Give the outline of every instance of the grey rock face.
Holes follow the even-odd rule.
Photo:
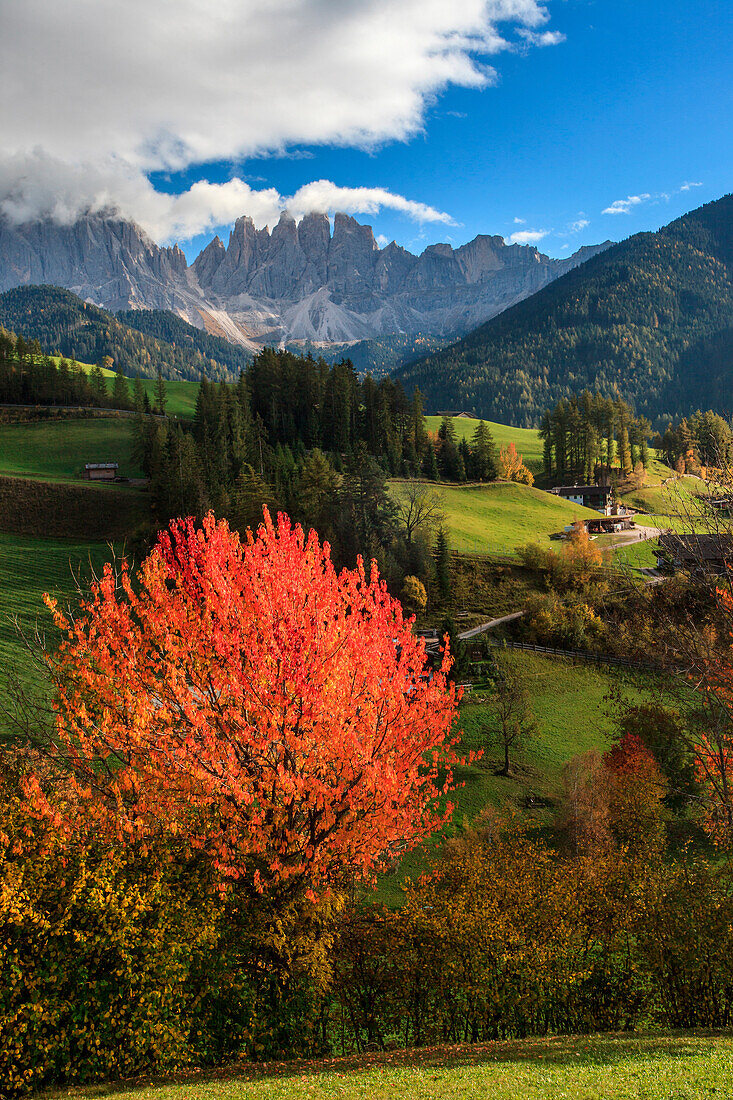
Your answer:
[[[180,248],[159,248],[139,227],[116,216],[90,215],[67,227],[47,221],[14,227],[0,218],[0,291],[19,285],[46,283],[67,287],[81,297],[111,309],[157,308],[174,310],[193,323],[250,347],[272,342],[306,340],[322,343],[340,343],[398,333],[458,336],[538,290],[609,244],[585,248],[564,260],[551,259],[530,246],[506,245],[502,237],[482,235],[454,250],[449,244],[433,244],[417,257],[393,242],[380,250],[370,227],[345,214],[336,213],[332,233],[328,217],[322,213],[309,213],[298,223],[285,211],[273,229],[258,230],[249,216],[237,219],[226,246],[215,236],[189,268]]]

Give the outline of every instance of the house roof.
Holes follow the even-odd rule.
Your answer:
[[[568,486],[556,486],[549,491],[556,494],[572,493],[578,495],[589,495],[594,494],[611,495],[612,491],[612,487],[608,486],[590,485],[572,485]]]
[[[696,534],[690,533],[681,534],[676,532],[668,531],[659,536],[658,544],[661,550],[673,556],[691,560],[708,561],[722,561],[733,560],[733,536],[728,534],[706,533]]]
[[[104,463],[85,463],[85,470],[110,469],[118,469],[118,462],[106,462]]]

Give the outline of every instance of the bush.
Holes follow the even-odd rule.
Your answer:
[[[251,896],[214,878],[201,860],[182,859],[174,849],[143,850],[64,844],[30,817],[9,781],[0,790],[0,1098],[74,1081],[79,1084],[149,1073],[164,1074],[193,1064],[216,1064],[241,1054],[254,1057],[292,1052],[310,1054],[324,1046],[320,1026],[323,994],[330,974],[328,928],[341,901],[337,894],[319,906]]]
[[[557,853],[526,832],[492,827],[449,842],[444,860],[428,880],[407,887],[404,907],[396,911],[374,905],[347,913],[336,952],[335,1019],[347,1045],[360,1051],[397,1045],[473,1042],[555,1033],[575,1033],[656,1025],[679,1028],[730,1026],[733,1021],[733,868],[708,865],[702,858],[674,861],[658,856],[627,855],[623,847],[602,846],[579,856]]]

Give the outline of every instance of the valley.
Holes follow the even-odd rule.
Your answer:
[[[278,591],[299,600],[305,575],[324,583],[288,522],[262,529],[263,507],[317,532],[343,585],[360,558],[377,563],[389,598],[402,601],[408,625],[388,623],[387,674],[378,675],[379,707],[393,689],[396,631],[408,649],[424,632],[429,670],[421,677],[434,721],[446,703],[439,665],[447,636],[462,697],[451,713],[434,773],[433,824],[403,848],[399,841],[338,922],[340,972],[327,1003],[358,1044],[365,1026],[352,1012],[351,988],[359,986],[360,935],[373,961],[389,928],[402,929],[387,954],[421,982],[414,929],[456,908],[474,940],[483,920],[448,882],[469,882],[499,859],[488,897],[511,941],[515,921],[548,921],[539,941],[577,970],[585,947],[555,942],[564,922],[545,911],[543,874],[577,927],[576,889],[592,893],[591,910],[636,931],[603,946],[590,916],[580,938],[661,988],[665,980],[633,904],[615,902],[615,875],[640,892],[653,880],[668,900],[688,844],[706,875],[711,840],[694,801],[713,798],[691,771],[706,752],[678,675],[678,649],[702,616],[708,638],[724,637],[716,588],[700,588],[693,568],[658,569],[659,535],[669,530],[707,538],[711,522],[708,496],[725,498],[733,429],[713,410],[664,420],[658,382],[636,362],[623,384],[601,371],[594,391],[570,392],[581,372],[572,362],[578,329],[561,355],[567,374],[554,382],[552,354],[533,383],[528,359],[501,369],[489,389],[494,420],[477,419],[470,389],[450,376],[455,365],[478,386],[491,356],[464,360],[461,344],[435,348],[424,335],[361,339],[362,364],[382,363],[374,377],[343,358],[350,344],[252,349],[226,343],[229,320],[213,336],[166,309],[106,311],[61,288],[27,286],[0,294],[0,321],[27,329],[0,337],[0,615],[0,749],[14,759],[28,741],[55,753],[88,705],[75,673],[52,686],[42,654],[69,653],[89,629],[96,640],[73,655],[102,699],[90,730],[133,731],[114,751],[117,760],[132,759],[152,727],[172,739],[173,786],[160,788],[165,800],[180,776],[179,720],[187,724],[192,690],[161,709],[160,693],[179,690],[168,669],[189,648],[248,555],[259,555],[249,606],[220,621],[214,645],[185,662],[185,682],[208,662],[217,671],[223,634],[269,621],[273,594],[259,605],[257,593],[281,542],[290,540]],[[154,594],[157,608],[170,601],[166,632],[135,672],[141,683],[155,667],[152,712],[143,717],[140,687],[130,693],[123,620],[134,634],[146,617],[112,614],[99,633],[91,617],[64,637],[42,603],[45,592],[71,609],[107,562],[127,559],[135,577],[132,588],[111,587],[105,600],[145,588],[138,570],[156,544],[165,568],[184,571]],[[573,1001],[576,978],[549,986],[546,1011],[566,1013],[558,1029],[610,1025],[601,1001],[591,992],[587,1011]],[[536,311],[614,267],[615,245],[514,308]],[[320,620],[284,636],[278,626],[259,659],[260,633],[226,658],[237,661],[263,659],[271,684],[270,650],[296,645],[298,669],[321,630]],[[708,313],[692,310],[659,337],[679,349],[725,313],[727,299],[713,295]],[[414,990],[379,993],[374,1010],[386,1029],[395,1010],[415,1029]],[[455,1031],[452,987],[433,986],[432,1042]],[[222,247],[209,254],[207,278],[223,292],[239,270]],[[334,759],[342,759],[344,730],[362,714],[332,722],[340,697],[328,709]],[[249,272],[270,294],[283,270],[259,257]],[[352,655],[355,678],[372,675],[361,649],[378,614],[371,612]],[[532,984],[544,963],[534,955],[511,964]],[[506,1034],[522,1033],[525,1010],[497,995],[500,1011],[518,1013]],[[532,339],[559,338],[555,316],[532,325]],[[229,903],[209,892],[205,919],[214,927]],[[612,531],[598,533],[600,511],[582,504],[614,491],[604,508]],[[650,423],[621,393],[638,397],[646,378]],[[106,741],[87,778],[90,792],[107,766]],[[113,639],[103,661],[118,673],[98,679],[96,647]],[[386,372],[419,344],[433,355]],[[88,466],[111,464],[109,483],[88,479]],[[440,932],[450,967],[461,942]],[[184,919],[193,911],[177,887],[168,886]],[[493,947],[482,960],[484,987],[492,984]],[[705,879],[702,896],[715,906],[719,882]],[[210,682],[196,689],[197,707],[210,707]],[[65,711],[53,726],[45,709],[52,697]],[[398,710],[414,700],[415,680],[408,679]],[[516,326],[511,308],[488,326]],[[217,693],[207,729],[222,721]],[[640,988],[635,993],[650,1019],[655,1010]],[[150,768],[151,753],[143,747],[135,768]],[[148,642],[139,637],[130,653],[136,663]],[[244,597],[238,588],[225,598],[225,609]],[[672,357],[666,357],[667,387],[673,386]],[[428,776],[426,749],[415,775]],[[521,404],[503,401],[512,386]],[[589,858],[602,877],[586,876]],[[678,754],[670,758],[659,728]],[[726,281],[716,268],[715,294]],[[166,262],[185,270],[173,251]],[[118,877],[121,905],[128,886]]]

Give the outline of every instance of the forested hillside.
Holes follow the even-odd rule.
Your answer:
[[[116,370],[129,377],[139,374],[153,378],[159,369],[164,378],[197,380],[205,373],[211,378],[235,380],[239,373],[239,365],[229,366],[213,354],[221,345],[236,358],[240,351],[224,341],[216,341],[216,347],[182,341],[176,345],[129,327],[111,313],[79,298],[70,291],[54,286],[43,285],[15,288],[0,295],[0,326],[23,334],[27,340],[37,340],[45,353],[57,353],[80,362],[97,363],[110,356]],[[198,331],[182,322],[186,330]]]
[[[371,374],[373,378],[378,379],[402,366],[416,361],[446,346],[450,342],[448,338],[425,334],[395,334],[378,338],[361,340],[351,344],[345,344],[326,347],[306,343],[293,346],[293,350],[302,354],[310,352],[317,357],[321,356],[329,363],[336,363],[342,358],[348,358],[359,375]]]
[[[714,405],[727,415],[733,407],[731,384],[733,380],[733,196],[729,195],[673,222],[656,233],[641,233],[603,252],[447,348],[395,372],[407,390],[419,385],[430,411],[448,405],[520,426],[536,426],[544,408],[587,387],[632,401],[638,412],[654,420],[663,415],[688,413],[700,405]]]
[[[251,353],[221,337],[215,336],[190,324],[177,315],[168,310],[137,309],[117,312],[117,319],[127,327],[183,350],[196,351],[205,357],[238,374],[252,358]]]

